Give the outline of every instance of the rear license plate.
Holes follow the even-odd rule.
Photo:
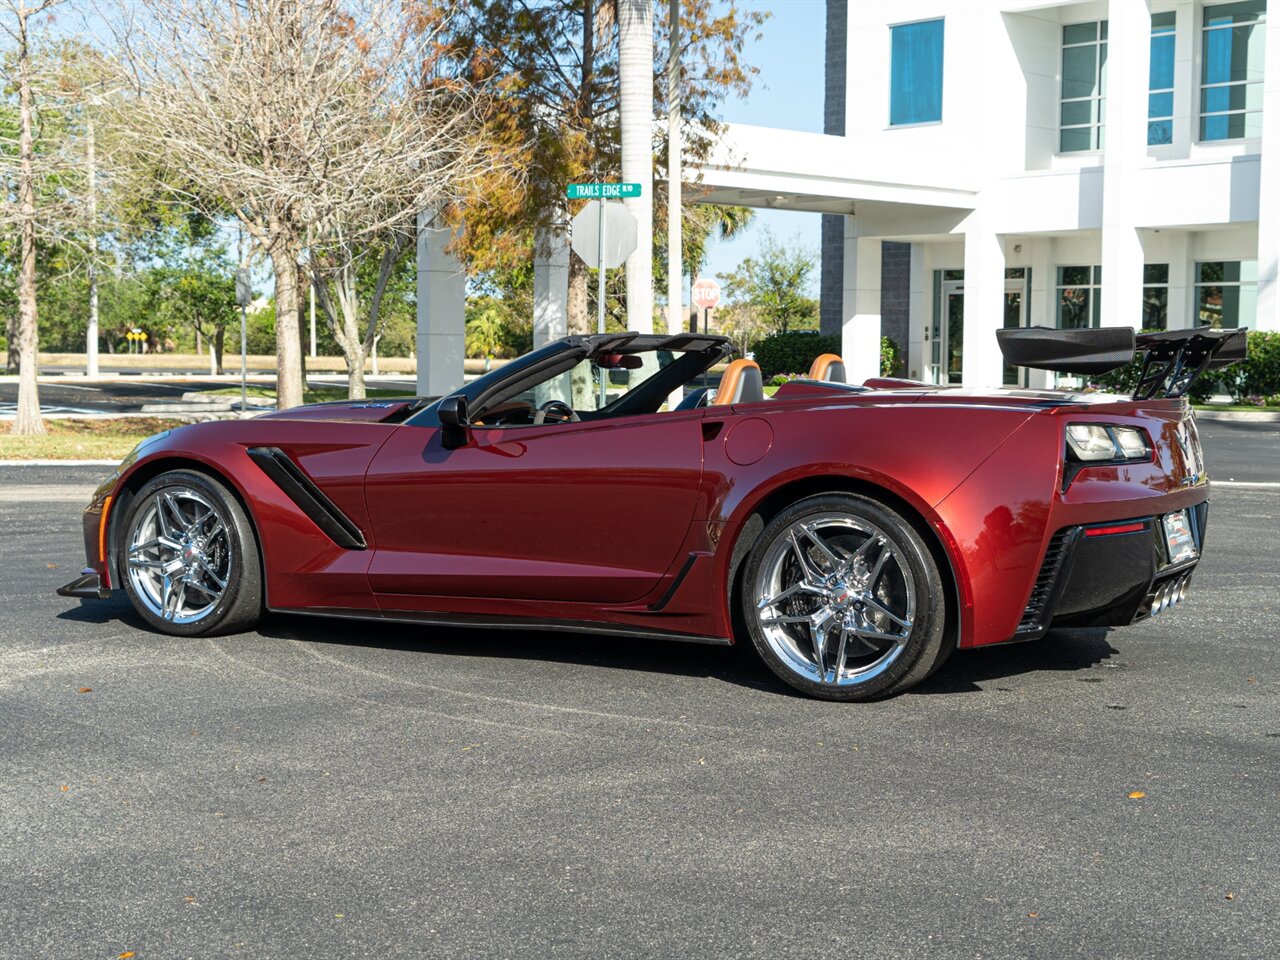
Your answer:
[[[1170,563],[1177,563],[1197,557],[1198,552],[1185,509],[1163,516],[1163,524]]]

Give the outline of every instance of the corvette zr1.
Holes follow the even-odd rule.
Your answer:
[[[445,397],[312,404],[247,420],[194,423],[143,441],[96,492],[83,517],[88,568],[59,593],[100,599],[122,588],[146,623],[170,636],[189,637],[249,630],[267,611],[425,624],[572,630],[727,644],[748,639],[779,678],[809,696],[864,700],[907,690],[938,668],[953,649],[1038,639],[1053,625],[1119,626],[1155,615],[1185,596],[1204,544],[1210,488],[1186,391],[1197,375],[1244,355],[1238,331],[1186,331],[1135,338],[1132,329],[1054,331],[1030,328],[1000,332],[1007,363],[1080,373],[1106,371],[1144,355],[1135,397],[1010,389],[972,391],[883,378],[847,385],[839,357],[821,357],[809,375],[765,396],[758,366],[746,359],[729,364],[716,389],[699,385],[732,348],[717,336],[612,334],[563,338],[513,361]]]

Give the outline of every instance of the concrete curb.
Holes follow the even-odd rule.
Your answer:
[[[1239,411],[1194,409],[1196,420],[1205,420],[1235,422],[1252,422],[1273,423],[1280,422],[1280,412],[1266,411]]]

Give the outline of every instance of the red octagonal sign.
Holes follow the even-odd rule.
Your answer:
[[[721,287],[713,280],[704,278],[696,281],[691,287],[691,295],[694,305],[704,310],[716,307],[720,301]]]

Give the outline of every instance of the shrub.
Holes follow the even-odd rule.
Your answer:
[[[825,353],[841,354],[842,338],[837,335],[823,335],[812,332],[793,331],[773,334],[758,342],[754,352],[755,360],[760,365],[763,377],[768,380],[780,374],[798,372],[802,375],[807,372],[815,359]],[[900,350],[896,342],[887,337],[881,337],[880,374],[886,376],[894,376],[901,367]]]
[[[1217,393],[1227,393],[1235,402],[1248,402],[1247,398],[1254,396],[1266,396],[1280,392],[1280,332],[1250,331],[1247,336],[1248,354],[1245,361],[1202,376],[1192,388],[1189,395],[1194,402],[1203,403]],[[1093,383],[1105,391],[1118,393],[1131,393],[1136,386],[1142,362],[1141,355],[1123,368],[1094,378]]]

